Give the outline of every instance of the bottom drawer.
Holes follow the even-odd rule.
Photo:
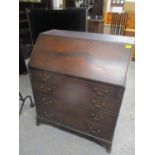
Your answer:
[[[90,122],[87,121],[82,118],[79,117],[70,113],[64,114],[66,113],[56,112],[51,112],[51,110],[47,108],[43,107],[45,108],[38,109],[37,107],[37,115],[43,119],[45,119],[52,122],[59,123],[61,125],[66,126],[64,127],[75,129],[80,131],[89,135],[92,135],[99,138],[105,139],[111,141],[113,136],[113,133],[114,129],[110,129],[98,123]]]

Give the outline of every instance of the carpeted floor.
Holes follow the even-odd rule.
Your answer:
[[[53,127],[41,124],[40,126],[36,126],[35,118],[36,114],[35,112],[35,108],[30,108],[29,103],[26,103],[23,109],[22,113],[19,118],[19,129],[20,127],[19,140],[20,144],[19,145],[20,149],[19,150],[20,155],[108,155],[105,149],[99,145],[88,140],[69,133]],[[135,139],[134,130],[134,121],[135,115],[134,117],[135,89],[135,63],[131,62],[129,66],[128,74],[127,79],[127,86],[119,116],[116,127],[113,142],[111,155],[134,155],[135,150],[134,145],[134,137]],[[20,91],[24,96],[28,94],[32,95],[32,91],[31,89],[29,77],[28,75],[21,75],[19,83],[20,83]]]

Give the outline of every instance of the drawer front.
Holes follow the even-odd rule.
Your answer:
[[[37,108],[37,109],[41,109],[39,113],[43,113],[41,111],[45,106],[48,110],[48,112],[54,115],[56,115],[59,113],[66,114],[69,116],[67,117],[74,116],[78,118],[74,121],[79,120],[79,121],[82,119],[91,122],[97,123],[107,127],[107,128],[111,129],[115,128],[116,123],[117,119],[117,116],[105,111],[103,111],[96,109],[87,102],[86,103],[83,98],[83,102],[79,101],[81,102],[75,101],[74,103],[70,103],[63,100],[62,99],[51,96],[44,95],[40,94],[36,94],[34,95]],[[61,118],[64,119],[66,118]],[[44,114],[43,116],[45,116]]]
[[[92,83],[88,84],[90,85],[90,88],[93,93],[93,95],[95,95],[99,97],[103,97],[101,98],[107,100],[111,101],[114,101],[120,103],[121,99],[122,101],[124,89],[122,88],[121,88],[114,86],[110,86],[106,84],[102,84],[97,82],[96,83]]]
[[[92,135],[96,137],[102,138],[107,140],[112,141],[113,136],[114,132],[114,129],[110,129],[100,125],[101,124],[91,123],[86,121],[84,122],[85,124],[85,132],[87,132],[87,133]]]
[[[32,83],[33,83],[37,81],[39,82],[38,86],[36,85],[35,87],[37,91],[41,90],[45,92],[46,93],[51,93],[52,89],[51,91],[50,88],[54,89],[58,89],[61,88],[61,91],[71,91],[73,94],[73,92],[83,94],[81,93],[87,94],[94,95],[97,97],[102,97],[102,99],[107,100],[112,100],[119,103],[121,102],[123,96],[124,88],[123,88],[116,86],[110,86],[110,85],[97,82],[89,81],[84,80],[76,78],[52,73],[48,72],[40,71],[34,71],[32,72],[31,73],[31,77]],[[62,88],[63,86],[63,90]]]
[[[95,95],[91,95],[93,96],[90,96],[90,100],[89,101],[91,105],[94,109],[102,111],[106,111],[114,114],[117,115],[119,111],[121,105],[121,101],[120,103],[112,101],[106,100],[105,99],[101,97],[96,97]]]
[[[88,122],[93,123],[91,122],[96,123],[102,125],[110,129],[114,129],[116,124],[117,119],[118,118],[108,113],[100,111],[96,111],[92,110],[85,113],[87,114],[83,115],[86,116],[82,118],[85,118]]]
[[[50,72],[38,70],[31,69],[33,70],[30,70],[29,73],[32,81],[33,80],[37,81],[47,84],[45,83],[49,83],[51,81],[55,81],[55,82],[60,80],[58,76],[54,76],[56,75]]]
[[[101,93],[101,90],[99,90],[99,92],[90,91],[90,89],[84,82],[83,84],[75,82],[65,82],[62,84],[57,85],[56,83],[50,84],[52,83],[44,83],[33,80],[32,85],[33,91],[36,93],[42,94],[48,97],[48,96],[52,96],[55,98],[66,102],[66,104],[70,105],[79,106],[79,108],[88,108],[88,107],[92,109],[97,110],[105,111],[113,113],[114,113],[116,116],[120,108],[121,102],[117,102],[112,100],[108,100],[102,95],[104,94],[98,94],[97,96],[97,93]],[[76,108],[78,108],[77,106]]]
[[[41,81],[38,77],[38,75],[40,75],[39,71],[34,71],[32,76],[31,77],[33,92],[43,94],[47,96],[51,96],[64,102],[65,100],[65,104],[70,106],[71,108],[73,104],[73,106],[80,109],[82,108],[85,109],[89,108],[90,109],[105,111],[113,113],[117,116],[118,111],[119,111],[124,90],[119,88],[119,89],[98,83],[91,82],[87,82],[87,81],[75,78],[58,75],[57,75],[50,73],[41,73],[41,75],[48,77],[49,81],[48,79],[46,82]]]
[[[114,129],[107,128],[107,127],[102,125],[102,124],[97,123],[88,121],[88,120],[83,119],[83,116],[80,116],[78,111],[70,111],[66,109],[69,107],[65,107],[65,109],[59,107],[59,109],[55,108],[58,106],[54,106],[54,103],[52,107],[49,107],[49,105],[40,106],[42,105],[37,106],[37,115],[42,118],[53,122],[58,123],[69,128],[72,128],[88,134],[92,135],[96,137],[103,138],[111,141],[112,139]]]
[[[95,136],[109,140],[111,140],[116,123],[117,119],[117,115],[119,110],[123,92],[124,90],[119,87],[113,87],[106,84],[102,84],[97,82],[89,81],[57,74],[41,71],[35,70],[30,72],[33,92],[36,105],[37,115],[43,118],[63,125]]]

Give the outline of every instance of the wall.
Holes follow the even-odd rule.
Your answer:
[[[126,0],[125,3],[126,6],[126,10],[130,11],[129,10],[133,12],[135,11],[135,0]],[[106,2],[107,4],[105,11],[106,12],[110,12],[111,10],[110,11],[110,6],[111,0],[104,0],[108,2]],[[119,12],[119,7],[118,10]],[[117,12],[117,9],[116,10]]]
[[[53,0],[53,8],[60,8],[61,4],[62,6],[63,1],[64,0]]]
[[[124,8],[125,12],[135,12],[135,3],[133,2],[126,2]]]

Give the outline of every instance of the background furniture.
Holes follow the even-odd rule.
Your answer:
[[[87,18],[88,16],[87,23],[87,31],[90,32],[99,33],[103,33],[104,31],[104,20],[103,16],[104,6],[104,0],[96,0],[98,1],[90,0],[64,0],[65,5],[64,6],[65,8],[72,7],[74,8],[77,7],[83,8],[87,10]]]
[[[128,17],[127,24],[126,28],[129,29],[135,29],[135,13],[129,12],[128,12]],[[104,23],[107,24],[111,24],[112,20],[112,14],[114,13],[110,12],[105,12],[104,17]]]
[[[23,57],[24,50],[23,52],[24,46],[23,48],[21,44],[19,44],[19,74],[26,74],[27,72],[27,68],[25,62],[24,55]]]
[[[131,12],[132,11],[126,13],[128,13],[128,18],[126,28],[125,36],[133,36],[134,38],[135,34],[135,13],[133,11]],[[108,26],[111,26],[112,18],[112,12],[106,12],[104,13],[104,17],[105,21],[104,19],[104,24]],[[132,53],[132,60],[135,60],[135,51],[134,49],[136,48],[133,48]],[[130,10],[134,10],[134,6],[133,5],[131,6],[129,4],[128,11],[130,8],[132,9]]]
[[[97,18],[102,19],[103,17],[103,16],[104,0],[96,0],[98,1],[92,0],[83,0],[83,1],[80,6],[76,6],[76,2],[78,2],[78,0],[66,0],[64,1],[65,5],[64,4],[65,8],[72,7],[77,7],[86,8],[87,10],[88,6],[92,6],[88,11],[88,16],[90,16],[92,18],[99,17]]]
[[[130,37],[115,36],[109,35],[97,34],[69,31],[52,30],[52,31],[45,32],[40,34],[30,59],[29,65],[32,88],[36,106],[37,118],[37,124],[43,123],[52,124],[65,130],[80,134],[85,137],[93,139],[96,142],[104,146],[105,145],[108,151],[110,151],[115,128],[125,88],[127,70],[130,59],[131,52],[131,48],[126,48],[126,44],[134,45],[134,39]]]
[[[134,38],[135,34],[135,29],[128,29],[126,28],[125,36],[133,36]]]
[[[104,20],[100,19],[101,20],[97,19],[99,20],[92,19],[88,19],[88,32],[100,33],[104,33]]]
[[[25,53],[23,53],[24,59],[30,56],[32,50],[32,46],[31,33],[29,27],[29,23],[26,12],[26,9],[39,8],[45,8],[47,7],[46,3],[30,2],[19,2],[19,43],[23,45],[22,46],[23,50],[21,50]]]
[[[112,17],[111,21],[112,19],[111,23],[110,34],[119,35],[125,35],[127,22],[128,18],[128,13],[112,13]]]
[[[85,9],[75,8],[76,9],[72,9],[54,10],[36,9],[30,10],[30,12],[28,14],[32,35],[33,42],[34,44],[39,34],[42,32],[53,29],[67,30],[82,31],[86,31],[86,11]]]
[[[19,100],[22,101],[22,104],[19,111],[19,114],[21,114],[22,110],[27,99],[29,98],[30,102],[30,107],[34,107],[34,102],[33,104],[32,99],[30,95],[28,95],[25,97],[24,98],[20,92],[19,93]]]
[[[75,0],[65,0],[63,1],[64,3],[64,7],[67,8],[76,7],[76,5]]]
[[[88,16],[90,16],[90,19],[88,19],[88,32],[100,33],[104,33],[104,19],[103,15],[104,9],[104,0],[92,1],[94,0],[85,0],[84,2],[87,4],[91,5],[93,7],[89,9],[88,12]]]

